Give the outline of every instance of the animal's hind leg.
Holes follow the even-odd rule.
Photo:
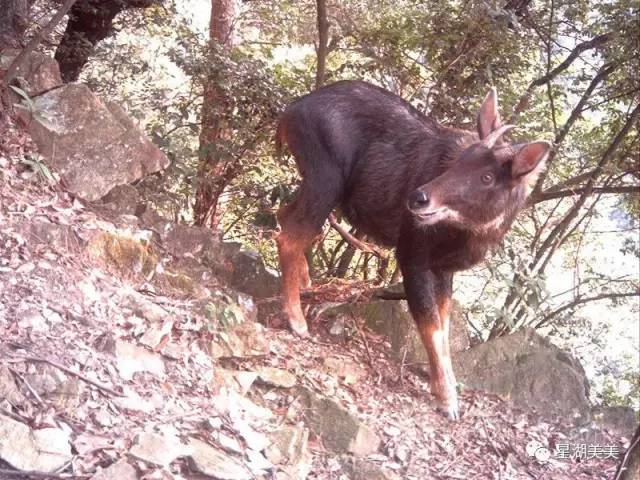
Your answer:
[[[300,336],[308,336],[308,329],[300,303],[300,287],[309,285],[309,278],[308,265],[304,253],[321,231],[324,222],[337,202],[339,191],[337,177],[330,179],[325,171],[323,179],[315,178],[315,184],[304,180],[294,201],[290,204],[280,209],[277,216],[281,227],[281,231],[277,238],[278,248],[282,277],[283,308],[293,332]],[[327,188],[330,184],[334,188]]]

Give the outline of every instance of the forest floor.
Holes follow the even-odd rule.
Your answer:
[[[392,360],[386,340],[353,324],[344,326],[348,334],[338,342],[325,332],[331,327],[320,318],[314,326],[312,339],[299,340],[283,329],[268,328],[260,334],[269,346],[267,355],[213,361],[201,346],[211,338],[200,317],[193,315],[194,300],[170,296],[132,278],[119,278],[70,245],[68,249],[29,236],[36,218],[79,229],[109,228],[108,221],[45,180],[20,160],[30,148],[29,141],[16,133],[11,144],[4,138],[7,155],[0,155],[0,364],[20,387],[9,395],[0,382],[0,414],[34,428],[55,427],[68,433],[72,456],[56,474],[46,475],[14,471],[15,465],[0,460],[0,478],[91,478],[97,470],[125,458],[135,467],[137,479],[213,478],[170,449],[170,460],[154,462],[132,452],[140,434],[154,430],[182,439],[189,437],[213,442],[212,430],[226,430],[238,448],[226,447],[237,458],[247,460],[248,437],[238,434],[239,425],[222,410],[219,371],[256,372],[268,365],[294,374],[297,388],[277,388],[250,382],[244,394],[263,421],[255,431],[271,432],[285,425],[298,426],[305,419],[298,392],[301,387],[335,400],[376,433],[382,441],[377,451],[357,461],[353,469],[346,468],[345,457],[332,452],[320,434],[310,430],[310,479],[496,479],[579,480],[612,478],[618,461],[600,451],[565,459],[553,455],[559,445],[582,443],[570,418],[548,418],[516,408],[496,396],[468,389],[461,392],[462,417],[457,423],[448,422],[434,409],[427,381],[419,370]],[[152,331],[146,314],[136,314],[132,299],[139,299],[147,310],[160,307],[171,319],[162,341],[148,351],[153,354],[134,376],[136,365],[128,365],[118,350],[121,340],[136,342]],[[628,440],[602,432],[598,444],[615,445],[621,455]],[[551,457],[538,459],[526,451],[533,441],[549,449]],[[252,478],[282,478],[265,467],[252,469]]]

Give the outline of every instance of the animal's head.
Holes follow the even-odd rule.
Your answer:
[[[502,136],[514,126],[502,125],[498,111],[497,91],[492,88],[483,101],[477,116],[477,127],[478,139],[462,150],[458,159],[440,176],[410,193],[408,197],[407,206],[417,222],[422,225],[434,225],[440,223],[454,224],[465,229],[477,231],[488,230],[499,230],[508,224],[517,210],[522,207],[525,198],[543,170],[552,145],[544,141],[517,144],[504,142]]]

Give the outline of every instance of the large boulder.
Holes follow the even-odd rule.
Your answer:
[[[398,360],[404,360],[409,363],[423,363],[428,362],[428,357],[407,304],[405,300],[379,300],[366,303],[345,304],[325,310],[324,315],[331,317],[337,317],[341,315],[345,315],[363,319],[366,326],[376,333],[386,336],[389,340],[393,354]],[[457,352],[465,350],[469,347],[469,336],[466,324],[455,301],[452,309],[450,323],[450,350],[454,357]]]
[[[116,186],[130,183],[167,166],[170,161],[136,126],[127,114],[117,105],[104,103],[83,84],[71,83],[49,91],[34,98],[32,111],[26,112],[29,122],[29,131],[40,152],[58,173],[68,190],[89,201],[99,200]]]
[[[167,223],[159,230],[163,246],[173,257],[173,266],[203,282],[208,273],[212,274],[226,283],[234,289],[257,298],[264,298],[271,297],[277,294],[279,290],[279,278],[267,270],[261,257],[257,252],[243,249],[240,244],[233,242],[223,242],[219,233],[213,232],[207,228]]]
[[[453,364],[458,380],[471,387],[495,393],[509,399],[518,405],[528,408],[536,408],[539,412],[547,414],[577,415],[584,417],[589,415],[588,386],[584,370],[579,362],[531,329],[523,329],[513,334],[491,340],[453,356]]]
[[[52,57],[36,52],[32,52],[27,57],[23,65],[18,69],[17,73],[18,83],[29,97],[33,97],[62,85],[62,81],[58,64]],[[0,70],[6,70],[21,51],[12,49],[3,51],[0,57]]]

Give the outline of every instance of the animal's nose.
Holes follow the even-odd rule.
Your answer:
[[[408,208],[411,210],[420,210],[425,208],[429,206],[430,200],[428,195],[424,191],[420,190],[414,190],[408,197]]]

